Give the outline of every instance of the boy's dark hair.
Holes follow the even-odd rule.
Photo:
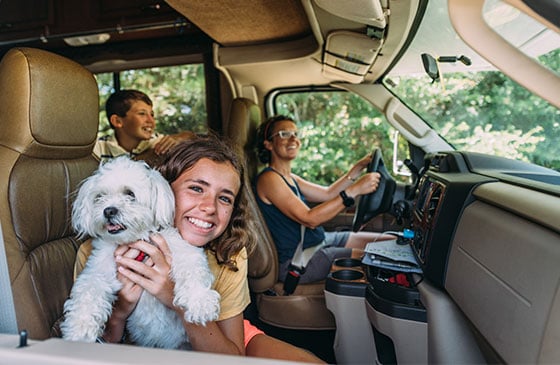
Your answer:
[[[120,117],[125,117],[127,112],[130,110],[133,101],[142,101],[151,106],[153,106],[152,100],[150,99],[148,95],[140,91],[131,89],[126,89],[122,90],[119,90],[110,95],[105,105],[107,119],[110,121],[111,116],[114,114],[118,115]],[[110,122],[111,127],[113,128]]]
[[[285,121],[290,121],[296,123],[292,118],[284,115],[276,115],[269,118],[259,126],[257,133],[257,152],[259,160],[263,163],[269,163],[271,158],[271,152],[264,147],[264,141],[271,140],[271,136],[273,132],[274,128],[274,124],[278,122]]]

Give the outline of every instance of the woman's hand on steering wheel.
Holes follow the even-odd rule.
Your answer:
[[[366,194],[372,193],[376,191],[379,185],[381,177],[379,173],[375,172],[368,172],[362,176],[346,190],[349,195],[353,197]]]
[[[372,159],[373,155],[372,153],[368,153],[358,161],[355,165],[360,171],[361,171],[366,168]]]
[[[377,215],[389,210],[391,205],[396,186],[396,183],[387,170],[383,161],[380,148],[376,148],[372,154],[367,168],[367,172],[364,176],[376,176],[375,182],[370,182],[370,191],[362,194],[358,202],[355,213],[353,223],[353,231],[357,233],[366,223]],[[375,188],[371,189],[373,184],[375,184]],[[362,178],[355,183],[358,184]]]

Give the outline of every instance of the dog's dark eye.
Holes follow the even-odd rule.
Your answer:
[[[135,199],[135,195],[133,191],[127,189],[124,193],[133,199]]]
[[[94,199],[94,202],[99,202],[99,200],[100,200],[102,196],[101,194],[97,194]]]

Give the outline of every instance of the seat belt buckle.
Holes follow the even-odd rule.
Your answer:
[[[284,295],[292,295],[299,282],[301,275],[304,273],[305,269],[292,265],[290,265],[284,281],[283,291],[284,289]]]

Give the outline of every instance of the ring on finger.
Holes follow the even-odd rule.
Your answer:
[[[141,262],[145,262],[150,256],[144,252],[142,251],[140,251],[138,255],[135,258],[135,260]]]

